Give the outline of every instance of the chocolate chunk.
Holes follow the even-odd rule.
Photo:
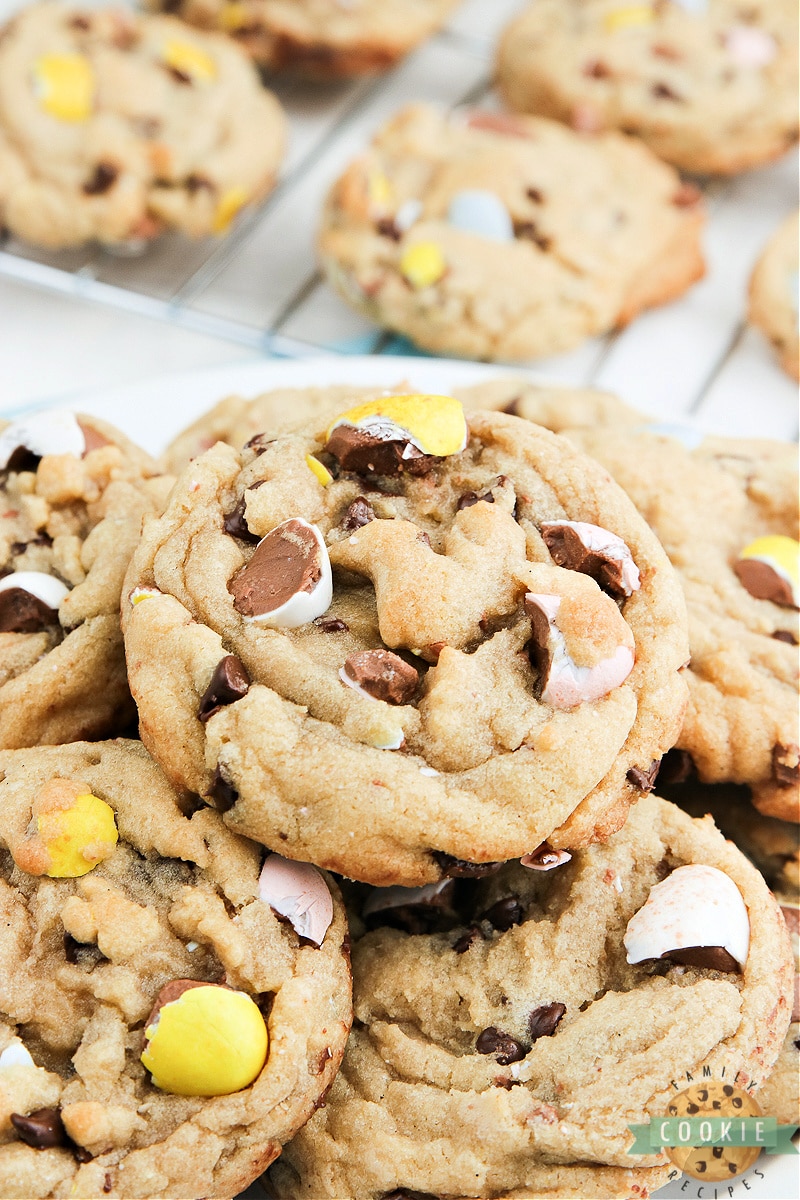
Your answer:
[[[602,534],[619,547],[619,554],[615,555],[585,543],[579,530],[568,524],[560,523],[544,523],[541,528],[542,537],[556,565],[588,575],[616,598],[626,598],[638,585],[638,573],[625,543],[614,535]],[[597,533],[596,528],[589,526],[590,530]]]
[[[558,1001],[550,1004],[541,1006],[532,1011],[529,1017],[528,1024],[532,1043],[542,1037],[553,1035],[566,1010],[566,1006]]]
[[[165,69],[172,77],[177,82],[186,85],[192,85],[192,79],[191,75],[172,65],[167,64],[163,64]]]
[[[418,889],[419,897],[400,904],[393,904],[378,908],[369,906],[369,897],[362,914],[368,929],[384,926],[400,929],[412,935],[418,935],[449,930],[461,923],[452,906],[456,885],[453,880]]]
[[[501,1076],[497,1076],[494,1080],[494,1086],[509,1090],[516,1086],[521,1086],[521,1081]]]
[[[779,787],[792,787],[796,785],[800,776],[800,747],[794,744],[786,745],[779,743],[772,748],[772,772],[773,778]]]
[[[583,75],[592,78],[603,79],[610,78],[613,73],[611,69],[606,64],[599,60],[591,60],[585,64],[582,71]]]
[[[494,1054],[498,1062],[502,1065],[509,1065],[524,1058],[526,1054],[524,1046],[516,1039],[494,1027],[489,1027],[477,1036],[476,1049],[479,1054]]]
[[[398,227],[392,218],[381,218],[376,223],[376,231],[382,236],[388,237],[395,241],[400,241],[402,237],[402,232]]]
[[[455,953],[462,954],[467,951],[476,940],[482,939],[483,935],[479,926],[475,925],[471,925],[467,929],[456,941],[452,947]]]
[[[200,702],[198,714],[199,720],[205,723],[223,706],[234,702],[244,696],[249,688],[250,678],[241,660],[234,655],[226,655],[216,666],[209,685]]]
[[[521,923],[524,910],[517,896],[509,896],[498,901],[483,913],[481,919],[487,921],[496,929],[502,932],[508,930],[513,926]]]
[[[429,1193],[423,1193],[402,1188],[384,1195],[380,1200],[440,1200],[439,1197]]]
[[[21,445],[14,449],[9,457],[3,470],[3,474],[12,473],[31,472],[35,473],[41,460],[41,456],[34,453],[25,446]]]
[[[470,507],[481,501],[488,503],[494,503],[495,499],[491,491],[485,493],[480,495],[472,491],[463,494],[459,499],[457,503],[457,511]]]
[[[526,195],[533,203],[544,203],[544,196],[540,189],[533,187],[528,187],[526,190]]]
[[[198,173],[190,173],[185,180],[185,186],[188,193],[192,196],[201,190],[215,191],[215,185],[206,177]]]
[[[514,397],[501,411],[509,415],[520,416],[519,406],[521,397]]]
[[[349,532],[364,526],[376,518],[375,512],[365,497],[359,495],[349,506],[341,524],[342,529]]]
[[[116,165],[102,161],[96,164],[93,174],[83,186],[83,192],[87,195],[101,195],[108,191],[118,178],[119,171]]]
[[[677,784],[684,783],[695,775],[695,766],[690,754],[684,750],[673,748],[662,758],[659,774],[660,782],[664,784]]]
[[[65,958],[71,965],[92,966],[104,956],[97,946],[93,943],[82,943],[66,932],[63,939]]]
[[[648,793],[654,790],[655,784],[661,765],[661,759],[652,761],[649,767],[646,771],[636,766],[632,766],[626,773],[626,778],[643,793]]]
[[[21,588],[11,587],[0,591],[0,632],[32,633],[41,631],[50,626],[59,625],[58,612],[29,592]]]
[[[415,476],[427,475],[435,461],[435,456],[426,455],[408,440],[380,440],[369,433],[346,424],[335,426],[324,449],[334,456],[344,470],[362,474],[394,475],[405,473]]]
[[[717,945],[707,947],[692,947],[673,950],[661,955],[661,959],[667,959],[678,964],[715,970],[724,972],[741,973],[742,968],[726,949]]]
[[[339,618],[323,616],[315,619],[313,623],[319,630],[326,633],[345,632],[349,630],[348,624]]]
[[[217,764],[211,786],[206,798],[211,801],[212,806],[218,811],[223,813],[229,811],[238,799],[238,792],[229,781],[224,778],[220,766]]]
[[[241,540],[255,544],[260,540],[259,536],[251,533],[247,525],[245,516],[246,504],[245,496],[241,497],[235,508],[223,516],[223,528],[226,533]]]
[[[44,1149],[67,1145],[68,1140],[59,1111],[55,1108],[42,1108],[25,1115],[11,1112],[10,1120],[20,1139],[28,1145],[36,1149]]]
[[[29,546],[43,546],[48,547],[53,545],[53,538],[45,532],[40,532],[35,537],[23,542],[13,542],[9,550],[14,557],[23,554]]]
[[[669,85],[662,82],[658,82],[651,86],[651,93],[654,98],[669,100],[677,102],[681,102],[683,98],[672,88]]]
[[[551,244],[551,239],[541,233],[535,223],[531,221],[526,221],[522,222],[515,222],[514,229],[515,236],[518,238],[524,238],[532,241],[543,251],[547,251]]]
[[[774,639],[794,646],[798,644],[797,639],[791,631],[785,630],[775,630],[771,636]]]
[[[419,681],[419,673],[414,667],[392,652],[382,649],[355,652],[347,658],[344,665],[344,674],[371,696],[391,704],[402,705],[411,702]]]
[[[244,616],[254,617],[269,614],[281,607],[299,593],[313,591],[322,577],[321,553],[315,532],[303,521],[293,518],[274,529],[260,541],[248,564],[229,582],[228,589],[234,598],[234,608]]]
[[[781,606],[795,607],[792,587],[789,581],[783,577],[766,562],[755,558],[739,559],[734,565],[734,571],[745,589],[755,598],[768,600]]]
[[[433,851],[432,855],[441,869],[443,876],[454,878],[482,878],[496,873],[503,864],[499,862],[493,862],[475,863],[459,859],[443,852]]]

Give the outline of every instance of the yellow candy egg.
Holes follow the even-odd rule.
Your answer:
[[[366,402],[349,410],[336,419],[328,431],[329,438],[335,427],[343,423],[367,429],[371,425],[396,426],[398,440],[410,440],[424,453],[441,457],[460,452],[467,444],[467,426],[462,405],[455,397],[421,394],[390,396]]]
[[[245,5],[232,0],[223,7],[219,15],[219,23],[221,28],[228,32],[234,32],[240,29],[244,29],[250,22],[250,16]]]
[[[321,461],[309,454],[305,456],[306,464],[324,488],[333,482],[333,477]]]
[[[217,67],[213,58],[194,44],[171,40],[164,47],[163,56],[166,64],[182,74],[187,76],[194,82],[212,82],[217,76]]]
[[[399,266],[402,274],[415,289],[420,290],[433,285],[445,274],[447,267],[444,255],[440,247],[435,242],[418,242],[407,249],[401,257]]]
[[[220,198],[214,217],[212,226],[215,233],[221,234],[226,232],[235,217],[248,201],[250,197],[248,191],[240,185],[227,190]]]
[[[783,535],[767,535],[753,541],[740,552],[739,564],[755,561],[762,563],[773,572],[785,585],[786,597],[785,602],[770,594],[767,598],[776,599],[778,603],[790,603],[800,608],[800,543],[793,538]],[[749,587],[745,577],[747,572],[736,569],[745,584],[752,591],[752,583]],[[760,596],[763,589],[759,589],[752,594]]]
[[[93,70],[89,61],[80,54],[53,54],[44,55],[37,59],[33,69],[34,88],[41,107],[50,115],[64,121],[77,122],[86,120],[91,114],[95,83]]]
[[[368,177],[367,186],[370,207],[384,211],[391,206],[393,198],[393,191],[390,183],[386,176],[379,172],[371,172]]]
[[[196,1096],[226,1095],[249,1086],[258,1076],[266,1061],[269,1041],[265,1022],[255,1002],[247,994],[214,985],[191,987],[176,999],[163,1005],[145,1031],[147,1044],[140,1060],[151,1074],[153,1084],[161,1090],[179,1095]]]
[[[114,811],[106,802],[88,792],[77,796],[69,808],[56,808],[40,813],[37,818],[37,831],[49,855],[50,865],[45,874],[54,878],[75,878],[86,874],[113,852],[118,840]]]
[[[656,19],[651,5],[645,4],[636,4],[623,6],[613,10],[605,15],[603,19],[603,25],[606,32],[616,32],[622,29],[649,25]]]

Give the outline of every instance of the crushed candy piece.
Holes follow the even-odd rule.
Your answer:
[[[629,644],[618,644],[612,656],[598,660],[594,665],[578,665],[569,653],[566,639],[558,623],[559,614],[564,600],[558,595],[526,593],[524,602],[526,611],[532,622],[531,656],[539,673],[539,690],[543,701],[558,709],[566,709],[602,698],[625,681],[635,664],[631,633],[623,621],[618,627],[620,635],[629,638]],[[604,597],[607,604],[612,604],[608,597]],[[602,614],[602,609],[598,609],[598,619]]]
[[[45,873],[52,878],[75,878],[86,874],[113,852],[118,840],[114,810],[104,801],[89,792],[76,796],[69,808],[56,808],[40,812],[37,818],[37,831],[48,853],[50,865]]]
[[[800,542],[786,535],[768,535],[755,540],[742,550],[734,569],[741,583],[754,598],[771,600],[779,605],[796,608],[800,607]]]
[[[399,266],[400,272],[417,291],[431,286],[443,277],[447,269],[447,264],[443,252],[436,242],[417,242],[404,251],[400,259]]]
[[[564,520],[543,523],[541,528],[542,536],[556,564],[588,575],[617,597],[628,597],[640,588],[640,574],[627,545],[619,536],[594,524]]]
[[[655,15],[651,4],[634,4],[617,7],[603,16],[603,27],[606,32],[613,33],[624,29],[642,27],[649,25],[655,20]]]
[[[494,192],[481,189],[465,189],[455,194],[450,203],[447,216],[448,223],[455,228],[492,240],[503,242],[514,241],[514,226],[506,205]]]
[[[234,219],[242,208],[246,205],[250,198],[249,192],[243,187],[239,186],[226,190],[220,198],[215,213],[212,225],[213,231],[217,234],[224,234],[229,228]]]
[[[177,40],[170,40],[165,45],[163,51],[163,58],[165,63],[179,73],[188,77],[193,82],[212,82],[217,76],[217,65],[212,56],[199,47],[190,43]]]
[[[774,38],[767,32],[753,25],[735,25],[725,34],[725,46],[732,59],[741,66],[757,68],[765,66],[772,62],[777,54],[777,45]]]
[[[324,488],[328,486],[333,482],[333,477],[321,461],[311,454],[307,454],[305,457],[306,464]]]
[[[23,633],[38,632],[50,625],[58,625],[58,609],[63,599],[69,594],[69,590],[61,581],[46,573],[21,571],[11,573],[0,580],[0,632],[12,632]]]
[[[275,853],[267,855],[259,879],[259,897],[279,914],[289,920],[298,935],[320,946],[333,919],[333,903],[329,889],[321,873],[310,864],[289,860]]]
[[[0,433],[0,469],[17,469],[14,463],[17,451],[24,451],[35,459],[54,454],[72,454],[79,458],[86,451],[86,434],[73,413],[65,410],[55,410],[30,415],[8,424]],[[26,466],[21,469],[31,469]]]
[[[370,445],[397,442],[406,445],[401,457],[407,460],[412,457],[411,447],[421,454],[442,457],[459,452],[465,448],[467,441],[467,427],[462,405],[454,397],[420,394],[391,396],[369,401],[342,414],[333,422],[327,432],[328,448],[347,469],[359,469],[348,465],[336,454],[334,434],[344,426],[353,428],[368,438]]]
[[[94,71],[88,59],[77,53],[58,54],[53,52],[37,59],[33,68],[34,89],[42,110],[61,121],[76,122],[86,121],[91,114],[95,85]]]
[[[327,548],[319,528],[300,518],[289,518],[260,540],[248,564],[229,582],[229,590],[234,598],[234,607],[248,620],[273,628],[294,628],[307,623],[322,615],[330,606],[333,593],[332,573]]]

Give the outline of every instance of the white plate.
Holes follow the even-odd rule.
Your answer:
[[[472,384],[503,375],[524,376],[533,382],[548,383],[547,378],[524,368],[508,371],[492,365],[428,358],[386,356],[358,357],[312,357],[300,360],[262,360],[206,370],[168,375],[114,389],[61,398],[57,407],[70,407],[110,421],[152,454],[159,454],[178,432],[226,395],[235,394],[251,397],[273,388],[315,386],[344,383],[388,387],[404,381],[413,391],[447,393],[454,387]],[[762,1156],[747,1174],[725,1184],[704,1184],[683,1175],[653,1195],[662,1200],[798,1200],[798,1170],[795,1156]],[[248,1200],[263,1200],[264,1193],[257,1182],[241,1195]],[[28,409],[5,410],[4,415],[11,416]],[[691,420],[681,416],[680,422],[691,427]]]

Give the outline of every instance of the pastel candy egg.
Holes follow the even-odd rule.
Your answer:
[[[37,832],[48,853],[50,865],[45,873],[52,878],[75,878],[86,874],[111,854],[118,840],[114,811],[107,803],[90,793],[84,793],[77,796],[68,808],[53,808],[39,814],[37,818]]]
[[[708,8],[708,0],[674,0],[679,6],[692,15],[698,16],[704,14]]]
[[[515,240],[512,220],[504,203],[492,192],[480,189],[466,189],[455,194],[450,203],[447,217],[448,223],[454,227],[491,240],[506,242]]]
[[[53,54],[44,55],[37,59],[33,69],[34,88],[41,107],[48,114],[62,121],[77,122],[86,120],[91,113],[95,82],[91,63],[81,54]]]
[[[214,232],[218,234],[225,233],[238,213],[248,201],[250,197],[245,188],[238,186],[228,189],[220,198],[214,216],[212,226]]]
[[[339,426],[348,425],[369,434],[377,440],[384,441],[396,440],[410,442],[422,453],[437,456],[445,456],[459,452],[465,448],[467,440],[467,428],[462,405],[457,399],[447,396],[420,394],[390,396],[366,402],[349,410],[336,419],[327,432],[328,440]]]
[[[447,266],[443,251],[435,242],[418,242],[407,249],[401,257],[399,265],[401,273],[417,291],[433,285],[445,274]]]
[[[616,32],[628,28],[633,28],[646,26],[653,22],[655,18],[651,4],[635,4],[618,7],[603,16],[603,25],[606,32]]]
[[[393,199],[393,192],[390,182],[384,174],[378,171],[374,171],[369,174],[367,181],[367,189],[370,208],[384,212],[391,204]]]
[[[755,26],[747,25],[736,25],[729,30],[725,38],[725,46],[731,58],[741,66],[757,68],[768,65],[777,55],[777,44],[771,35]]]
[[[188,980],[178,980],[167,985],[160,992],[145,1029],[146,1046],[141,1056],[142,1063],[151,1074],[154,1087],[177,1095],[196,1096],[227,1095],[247,1087],[257,1078],[266,1062],[269,1040],[265,1022],[256,1004],[247,994],[214,984],[201,984]]]
[[[214,59],[203,50],[193,44],[171,39],[164,47],[163,57],[166,64],[181,75],[186,76],[193,82],[211,82],[217,77],[217,68]]]
[[[756,598],[769,600],[786,607],[800,607],[800,542],[786,535],[768,535],[755,540],[742,550],[734,569],[740,581],[749,593]]]

